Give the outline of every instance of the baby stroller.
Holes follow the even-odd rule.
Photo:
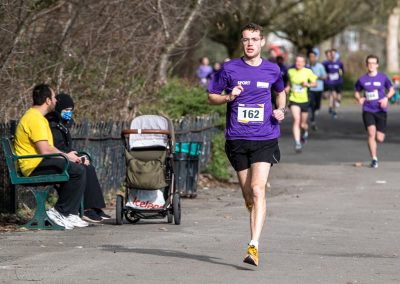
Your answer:
[[[133,119],[130,129],[124,129],[121,133],[125,148],[126,172],[125,184],[126,186],[125,194],[121,193],[117,194],[116,203],[116,223],[122,226],[124,215],[128,222],[135,223],[142,219],[161,219],[167,217],[168,224],[174,221],[177,226],[181,221],[181,204],[179,192],[175,188],[175,179],[173,163],[174,141],[174,132],[172,122],[165,117],[156,115],[142,115]]]

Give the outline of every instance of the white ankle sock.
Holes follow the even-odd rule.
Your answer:
[[[258,249],[259,242],[256,240],[251,240],[249,244],[249,246],[254,246]]]

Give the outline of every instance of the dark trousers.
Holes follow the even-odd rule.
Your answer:
[[[321,104],[322,92],[316,91],[309,91],[308,94],[310,105],[309,103],[310,113],[310,121],[313,122],[315,121],[315,112],[320,109]]]
[[[54,207],[57,211],[66,216],[70,214],[78,215],[79,210],[80,206],[80,202],[84,192],[86,184],[86,171],[84,166],[74,163],[70,162],[70,165],[68,169],[68,173],[70,177],[69,181],[62,183],[56,188],[58,195],[58,199]],[[64,168],[65,164],[65,160],[60,158],[47,158],[42,160],[40,164],[35,168],[31,175],[31,176],[35,176],[45,174],[54,174],[62,172]]]
[[[95,168],[91,165],[87,166],[85,166],[87,179],[86,186],[84,194],[84,209],[99,208],[105,208],[105,204],[101,188],[95,170]]]

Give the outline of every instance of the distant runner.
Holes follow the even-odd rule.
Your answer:
[[[289,105],[293,118],[293,124],[292,129],[295,145],[295,151],[299,154],[302,150],[301,137],[304,143],[308,138],[308,109],[309,107],[308,92],[307,88],[316,86],[317,77],[310,68],[305,68],[306,61],[305,56],[297,55],[295,62],[295,67],[288,70],[289,80],[289,86],[286,87],[286,92],[290,91],[289,98]],[[303,135],[301,135],[301,130],[303,130]]]
[[[363,121],[368,134],[368,146],[372,160],[370,165],[373,169],[378,167],[377,147],[377,142],[383,143],[385,137],[387,118],[387,107],[389,99],[393,96],[395,92],[391,82],[385,74],[378,72],[379,62],[379,58],[375,55],[367,55],[366,62],[368,72],[357,80],[355,87],[355,98],[363,108]]]
[[[336,109],[338,101],[338,96],[340,96],[342,89],[344,69],[342,62],[339,60],[335,60],[335,50],[331,50],[326,52],[327,60],[323,62],[325,68],[327,73],[327,78],[325,81],[325,89],[328,94],[329,104],[329,112],[335,120],[337,118],[337,114]]]
[[[309,88],[308,92],[310,105],[309,104],[310,112],[310,116],[311,128],[316,131],[318,128],[316,122],[316,112],[320,109],[321,103],[322,94],[324,90],[324,81],[327,76],[325,69],[323,65],[317,61],[317,57],[315,51],[309,51],[308,55],[310,67],[313,72],[318,78],[317,82],[317,86]]]

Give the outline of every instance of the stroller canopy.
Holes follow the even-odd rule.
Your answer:
[[[173,125],[171,120],[163,116],[157,115],[144,115],[134,118],[131,123],[130,129],[143,129],[162,130],[166,130],[170,131],[171,135],[172,143],[174,150],[174,140],[175,142]],[[129,134],[129,149],[136,148],[157,146],[168,147],[168,139],[167,135],[161,134]]]

